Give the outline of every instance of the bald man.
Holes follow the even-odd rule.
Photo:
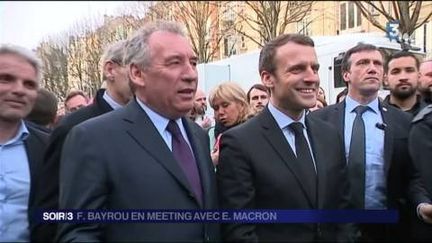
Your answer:
[[[420,73],[419,84],[418,90],[419,90],[424,100],[427,104],[432,104],[432,59],[428,60],[427,60],[422,63],[421,64],[419,69]]]
[[[210,117],[206,115],[207,105],[207,100],[205,92],[199,89],[198,89],[195,96],[195,104],[197,108],[197,117],[195,121],[198,124],[204,129],[207,129],[211,127],[213,123],[213,119]]]

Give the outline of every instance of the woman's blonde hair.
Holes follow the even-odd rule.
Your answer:
[[[215,105],[214,103],[215,99],[219,99],[230,102],[235,102],[241,105],[242,109],[239,113],[239,116],[235,124],[241,123],[245,121],[250,118],[252,114],[247,98],[245,91],[236,83],[231,81],[227,81],[217,86],[210,92],[209,97],[209,102],[213,110]]]

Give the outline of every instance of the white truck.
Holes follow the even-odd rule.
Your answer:
[[[327,103],[332,104],[336,103],[336,95],[345,88],[345,84],[341,76],[341,63],[344,52],[355,45],[360,42],[372,44],[382,49],[388,54],[402,49],[400,44],[395,41],[390,42],[384,33],[353,33],[344,35],[332,36],[320,36],[312,37],[315,43],[315,47],[320,65],[319,75],[320,79],[320,86],[325,90]],[[233,81],[239,83],[246,92],[253,84],[262,83],[258,71],[258,62],[260,49],[254,51],[238,55],[235,55],[228,58],[204,64],[198,64],[199,86],[208,95],[213,88],[222,82],[227,81]],[[384,96],[389,92],[383,88],[380,92],[380,96]],[[424,56],[424,52],[414,52],[420,56]]]

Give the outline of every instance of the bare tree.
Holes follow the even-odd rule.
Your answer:
[[[175,1],[151,1],[149,5],[148,4],[148,9],[144,17],[144,21],[152,21],[161,19],[164,20],[173,20],[173,13],[172,9],[174,2]]]
[[[102,37],[99,33],[95,32],[90,32],[86,37],[85,46],[84,46],[86,54],[84,58],[85,64],[84,73],[86,78],[85,83],[84,91],[91,96],[95,94],[98,89],[100,88],[102,81],[99,65],[99,63],[103,50],[103,41]]]
[[[41,58],[43,65],[43,76],[42,85],[48,90],[54,93],[59,100],[63,100],[67,94],[69,88],[68,75],[67,64],[68,66],[67,44],[65,39],[67,36],[65,35],[60,38],[50,37],[46,38],[46,40],[41,42],[37,48],[37,55]]]
[[[242,35],[248,38],[261,47],[267,42],[281,34],[285,33],[289,24],[298,22],[304,18],[312,10],[313,1],[245,1],[244,4],[251,11],[243,11],[238,14],[239,20],[236,25],[236,30]]]
[[[99,16],[90,16],[75,23],[71,31],[71,35],[69,45],[69,74],[73,82],[76,84],[75,87],[85,92],[91,96],[100,88],[101,82],[101,75],[99,69],[99,61],[103,50],[104,40],[105,36],[98,31],[104,23],[102,18]],[[105,19],[108,16],[104,16]]]
[[[127,39],[128,37],[135,29],[134,25],[129,23],[135,23],[140,21],[134,17],[130,15],[123,15],[118,17],[109,16],[105,16],[105,20],[102,26],[96,30],[96,31],[102,40],[104,46],[117,41]]]
[[[185,27],[191,40],[193,48],[199,58],[198,62],[208,62],[213,60],[214,56],[219,52],[220,48],[219,44],[223,38],[224,31],[220,29],[218,19],[219,3],[214,1],[176,1],[141,1],[139,2],[132,2],[125,8],[124,12],[129,15],[138,19],[133,19],[127,20],[127,24],[136,29],[144,23],[148,21],[161,20],[173,20],[182,23]]]
[[[219,6],[218,2],[210,1],[178,1],[173,3],[176,10],[174,14],[176,20],[180,22],[185,26],[192,43],[193,50],[195,51],[198,56],[198,63],[206,63],[212,60],[216,54],[220,49],[220,43],[224,36],[225,31],[220,29],[218,20]]]
[[[85,55],[85,36],[88,31],[87,27],[81,22],[76,22],[69,31],[68,52],[68,70],[69,78],[71,86],[76,88],[80,90],[84,90],[85,84],[85,59],[84,61]]]
[[[405,34],[412,35],[415,30],[427,22],[432,16],[432,12],[428,13],[424,19],[420,19],[420,12],[423,1],[358,1],[354,1],[358,8],[361,12],[364,17],[367,18],[370,23],[383,31],[386,31],[385,23],[381,23],[377,20],[375,16],[376,12],[383,15],[388,21],[399,21],[399,33]],[[389,4],[391,8],[384,6]]]
[[[149,13],[152,9],[152,8],[156,3],[153,1],[129,1],[131,2],[127,2],[119,11],[123,14],[120,14],[124,17],[124,26],[132,30],[136,30],[140,28],[145,22],[145,17],[150,14]]]
[[[85,59],[85,73],[88,81],[86,84],[87,92],[90,94],[95,94],[100,87],[102,83],[102,77],[100,68],[100,59],[104,51],[105,47],[117,41],[122,40],[127,38],[132,31],[132,27],[125,25],[131,17],[129,16],[122,16],[118,17],[108,16],[104,16],[104,20],[102,24],[97,28],[93,31],[86,34],[85,48],[86,52]]]

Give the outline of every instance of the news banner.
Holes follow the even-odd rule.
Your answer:
[[[256,224],[275,223],[375,223],[397,223],[399,216],[397,210],[273,210],[257,209],[255,210],[53,210],[37,211],[34,216],[38,222],[47,223],[152,223],[252,223]]]

